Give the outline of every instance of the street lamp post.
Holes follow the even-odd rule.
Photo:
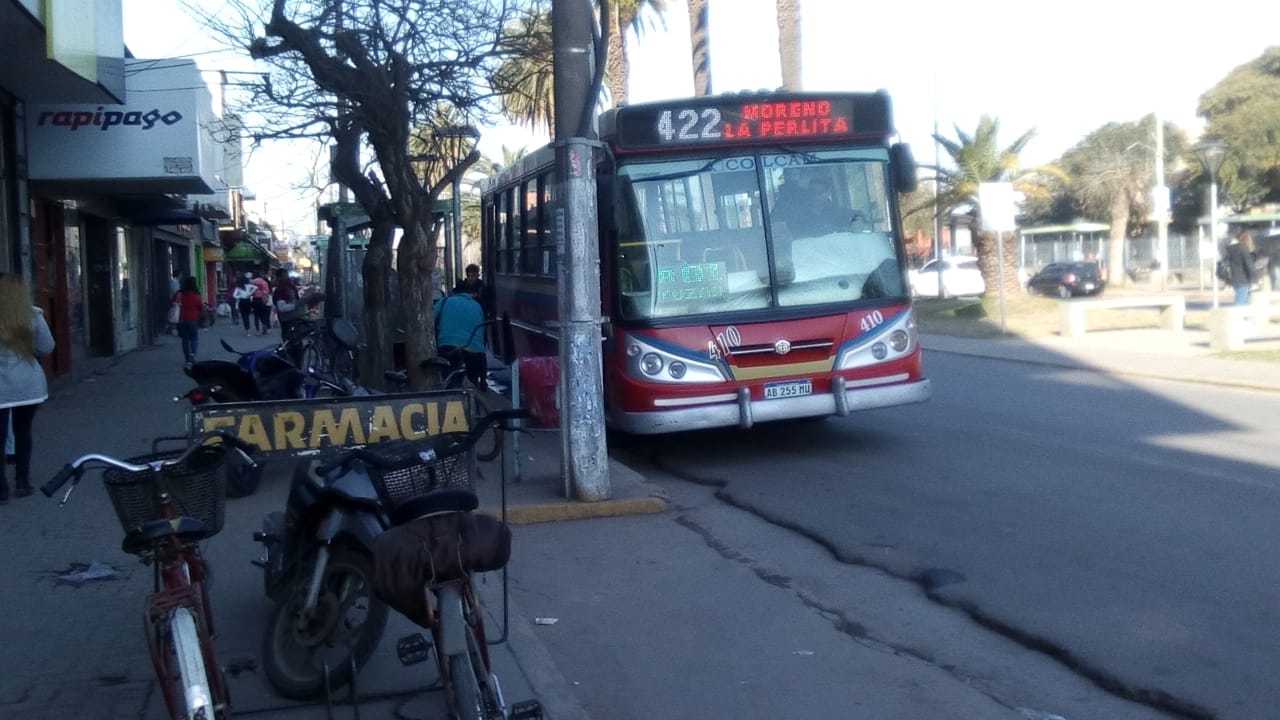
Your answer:
[[[1228,147],[1226,143],[1216,139],[1211,139],[1196,145],[1193,149],[1198,159],[1210,178],[1210,224],[1209,237],[1217,248],[1216,226],[1217,222],[1217,205],[1218,173],[1223,163]],[[1211,272],[1212,282],[1212,307],[1218,308],[1218,284],[1216,274]]]

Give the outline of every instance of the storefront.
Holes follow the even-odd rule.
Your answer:
[[[51,311],[48,316],[59,346],[59,357],[54,357],[55,375],[73,370],[86,357],[113,356],[150,344],[163,329],[172,273],[203,275],[204,263],[199,256],[205,222],[186,199],[188,195],[226,194],[216,176],[225,160],[222,144],[215,142],[211,97],[194,62],[177,60],[158,65],[148,61],[127,60],[128,103],[122,105],[46,104],[27,107],[25,128],[30,149],[28,168],[33,208],[32,245],[38,256],[35,263],[49,288]],[[216,245],[216,227],[207,234]]]

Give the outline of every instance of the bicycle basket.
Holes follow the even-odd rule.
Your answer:
[[[466,443],[448,434],[433,437],[437,442],[433,443],[434,458],[424,462],[419,453],[409,453],[397,459],[391,466],[383,468],[368,466],[367,470],[379,496],[388,509],[393,511],[407,501],[437,489],[449,488],[473,491],[474,454]],[[464,439],[466,434],[456,434]]]
[[[206,527],[205,537],[218,533],[223,527],[225,511],[225,475],[222,471],[225,449],[219,446],[204,446],[193,453],[182,464],[166,467],[158,473],[150,469],[135,472],[112,468],[104,469],[104,484],[111,502],[126,533],[140,528],[148,522],[163,519],[160,498],[162,489],[168,492],[178,515],[197,519]],[[169,451],[132,458],[128,461],[137,464],[175,458],[185,451]]]

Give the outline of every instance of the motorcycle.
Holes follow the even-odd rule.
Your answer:
[[[185,368],[186,374],[198,385],[176,400],[186,400],[195,405],[295,398],[302,397],[304,374],[272,347],[248,352],[236,351],[224,339],[221,343],[224,349],[238,356],[237,361],[217,360],[198,361]],[[261,464],[253,467],[237,464],[227,469],[226,493],[229,498],[245,497],[254,493],[260,484],[264,469]]]
[[[319,461],[311,460],[296,464],[284,513],[273,512],[265,518],[262,531],[253,535],[263,546],[263,556],[254,563],[263,569],[265,594],[275,603],[264,639],[263,666],[268,680],[282,696],[296,700],[311,700],[348,683],[377,647],[387,623],[388,607],[373,594],[373,540],[390,524],[378,501],[377,492],[365,473],[346,472],[323,478],[317,471]]]

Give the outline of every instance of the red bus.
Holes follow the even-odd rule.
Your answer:
[[[603,360],[606,420],[611,427],[631,433],[649,434],[831,415],[925,401],[931,396],[931,382],[922,375],[920,347],[908,283],[898,194],[915,189],[916,167],[908,146],[894,141],[890,97],[877,93],[772,93],[716,96],[624,106],[601,114],[597,172],[602,314],[606,317]],[[535,151],[489,180],[482,194],[482,254],[496,312],[511,314],[518,355],[557,355],[557,248],[553,214],[560,201],[552,146]]]

